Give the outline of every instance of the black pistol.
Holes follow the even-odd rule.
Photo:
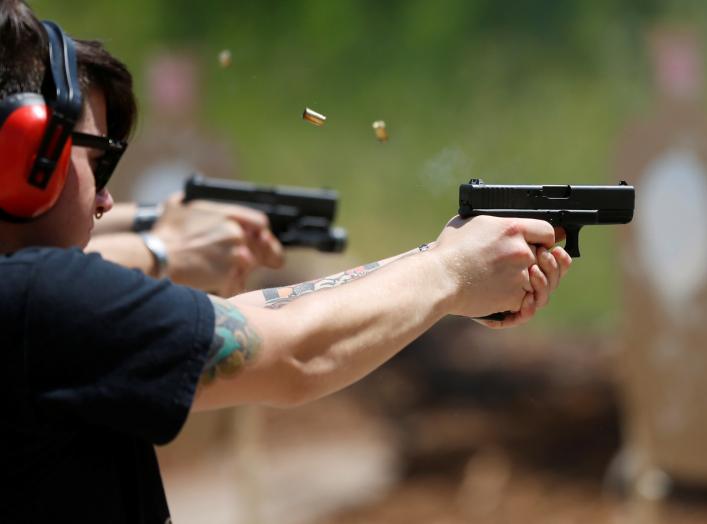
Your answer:
[[[480,215],[540,219],[565,230],[566,234],[565,250],[571,257],[579,257],[579,233],[582,226],[593,225],[625,224],[631,222],[634,212],[635,191],[633,187],[624,182],[611,186],[579,185],[486,185],[481,179],[472,179],[469,183],[460,185],[458,214],[463,218]]]
[[[338,202],[338,192],[326,189],[315,189],[281,186],[268,187],[240,181],[209,178],[201,175],[193,175],[186,180],[184,191],[184,202],[201,199],[241,205],[259,210],[267,215],[271,230],[284,247],[309,247],[324,252],[341,252],[346,248],[347,234],[344,229],[332,226]]]
[[[558,227],[562,227],[566,233],[565,251],[572,257],[580,257],[579,232],[583,226],[592,225],[626,224],[632,220],[634,212],[635,192],[633,187],[624,182],[611,186],[581,185],[486,185],[481,179],[471,179],[469,183],[460,185],[458,214],[463,218],[482,215],[539,219]],[[482,318],[493,320],[503,320],[505,313],[496,313]]]

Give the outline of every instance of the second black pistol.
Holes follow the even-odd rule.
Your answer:
[[[184,190],[184,202],[202,199],[242,205],[259,210],[267,215],[272,232],[285,247],[311,247],[323,252],[341,252],[346,248],[347,234],[343,228],[333,226],[338,200],[338,192],[326,189],[315,189],[281,186],[268,187],[240,181],[217,179],[193,174],[186,182]]]
[[[335,217],[338,201],[338,193],[332,190],[279,186],[261,186],[247,182],[212,178],[194,174],[185,181],[183,202],[201,199],[244,206],[261,211],[268,217],[270,229],[284,247],[308,247],[324,252],[338,253],[345,249],[347,242],[347,232],[343,229],[332,225]],[[158,206],[141,206],[142,212],[133,225],[133,231],[150,230],[159,217]]]

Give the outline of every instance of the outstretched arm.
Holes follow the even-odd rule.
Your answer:
[[[181,195],[176,194],[166,202],[162,214],[150,232],[162,242],[168,260],[164,274],[160,272],[160,266],[139,235],[128,230],[118,231],[121,227],[125,228],[128,219],[122,216],[132,212],[130,223],[135,212],[135,206],[125,205],[118,208],[118,217],[103,226],[108,233],[95,235],[87,247],[86,252],[98,252],[106,259],[127,267],[136,268],[151,276],[166,276],[175,282],[197,288],[223,296],[230,296],[245,290],[245,280],[252,270],[257,266],[280,267],[283,262],[282,246],[269,230],[267,218],[263,213],[241,206],[197,200],[184,205],[181,201]],[[97,224],[112,216],[113,210]]]
[[[303,294],[284,308],[272,309],[239,301],[238,297],[229,300],[213,299],[217,320],[216,337],[205,373],[207,377],[197,396],[194,407],[199,409],[246,403],[292,405],[315,399],[349,385],[379,366],[447,314],[477,317],[500,311],[517,311],[516,315],[505,324],[512,325],[526,321],[540,304],[535,289],[543,289],[545,302],[551,285],[556,285],[572,261],[562,248],[553,249],[554,269],[548,265],[549,275],[529,269],[539,262],[529,244],[551,247],[555,239],[552,227],[541,221],[478,217],[468,221],[454,220],[445,228],[434,249],[400,257],[361,278],[349,280],[349,284]]]
[[[398,255],[356,267],[324,277],[296,284],[253,291],[236,296],[231,299],[233,303],[240,305],[249,305],[257,307],[265,307],[271,309],[278,309],[307,294],[349,283],[365,276],[397,260],[430,248],[433,244],[423,244],[423,246]]]

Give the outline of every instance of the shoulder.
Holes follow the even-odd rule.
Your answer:
[[[4,278],[0,284],[0,294],[6,299],[0,301],[23,309],[37,331],[47,334],[52,333],[60,340],[78,333],[95,331],[97,326],[110,327],[119,333],[118,339],[124,338],[130,333],[149,338],[146,332],[155,331],[153,339],[157,340],[165,327],[179,339],[185,335],[175,327],[181,326],[210,340],[213,329],[213,306],[204,292],[174,284],[168,280],[156,280],[135,269],[129,269],[105,260],[98,253],[85,254],[80,249],[32,248],[19,251],[3,258],[4,266],[0,266]]]
[[[59,267],[66,266],[69,261],[82,254],[78,249],[73,250],[41,247],[30,247],[11,253],[0,255],[0,271],[3,275],[2,287],[5,291],[2,295],[7,295],[7,288],[17,289],[32,286],[38,275],[45,271],[50,272],[52,267]]]
[[[0,259],[0,265],[4,266],[21,265],[29,266],[40,263],[47,258],[65,253],[68,254],[76,251],[81,252],[77,249],[66,249],[47,247],[29,247],[10,253],[4,254]]]
[[[173,284],[169,279],[157,280],[136,269],[128,268],[104,259],[97,253],[85,253],[77,248],[64,249],[58,248],[33,248],[20,251],[12,256],[16,264],[32,268],[29,283],[34,295],[50,297],[62,296],[62,301],[69,301],[73,298],[84,306],[91,302],[97,302],[120,299],[124,306],[129,297],[139,303],[149,299],[157,303],[159,297],[166,297],[162,301],[175,303],[193,300],[193,295],[206,295],[201,292]],[[181,296],[181,300],[176,299]]]
[[[90,287],[95,293],[99,291],[96,287],[110,287],[129,282],[133,285],[145,278],[139,272],[125,268],[104,260],[97,254],[86,254],[78,248],[31,247],[0,257],[0,271],[7,277],[12,276],[15,281],[13,287],[26,286],[31,290],[45,292],[60,289],[65,292],[74,289]]]
[[[119,312],[129,318],[127,311],[143,311],[151,309],[153,314],[157,314],[157,310],[168,310],[172,314],[181,311],[193,311],[193,306],[202,309],[211,305],[206,294],[199,291],[174,284],[168,280],[156,280],[135,269],[129,269],[106,260],[96,253],[87,254],[77,248],[62,249],[41,247],[23,249],[0,258],[0,269],[4,277],[0,289],[6,297],[14,296],[13,302],[19,299],[28,304],[30,312],[53,310],[79,315],[83,318],[99,315],[108,316],[110,311]]]
[[[78,248],[49,248],[43,247],[24,249],[15,253],[9,257],[11,263],[33,268],[35,282],[54,285],[71,284],[77,286],[92,285],[98,278],[103,286],[110,286],[127,280],[133,282],[146,282],[150,280],[137,270],[124,267],[104,259],[97,253],[85,253]]]
[[[40,268],[46,265],[63,265],[77,261],[92,261],[102,260],[100,256],[92,256],[85,254],[78,248],[35,247],[29,247],[0,257],[0,264],[4,267],[13,266],[36,267]]]
[[[213,331],[213,307],[206,293],[172,283],[168,279],[158,280],[147,276],[135,269],[129,269],[105,260],[96,253],[85,254],[80,249],[41,249],[25,253],[17,252],[17,260],[31,260],[32,272],[25,278],[26,290],[11,290],[17,296],[22,296],[26,305],[26,315],[35,333],[31,338],[37,346],[61,340],[63,347],[103,347],[116,346],[116,353],[125,353],[125,346],[147,347],[172,344],[192,340],[195,334],[209,342]]]

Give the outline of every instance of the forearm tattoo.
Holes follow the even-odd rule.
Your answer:
[[[288,304],[297,298],[309,293],[345,284],[367,275],[383,266],[379,261],[365,265],[356,267],[334,275],[302,283],[292,286],[264,289],[263,293],[265,300],[265,308],[278,309]]]
[[[257,356],[261,343],[261,339],[253,328],[249,325],[248,321],[238,309],[227,301],[216,297],[210,297],[214,308],[215,316],[215,330],[213,340],[210,347],[200,382],[200,386],[206,386],[210,384],[218,377],[226,378],[235,376],[246,364]]]

